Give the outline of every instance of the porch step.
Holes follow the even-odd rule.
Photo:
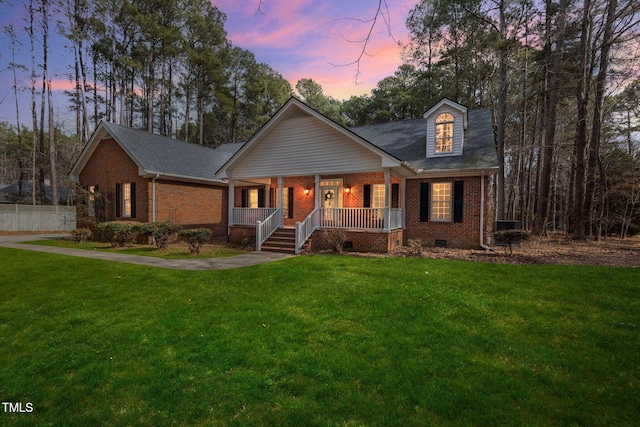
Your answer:
[[[280,228],[273,233],[262,245],[261,250],[270,252],[274,252],[295,254],[295,229],[288,229]]]

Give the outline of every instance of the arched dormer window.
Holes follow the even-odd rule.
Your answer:
[[[448,153],[453,151],[453,140],[454,118],[452,114],[448,113],[442,113],[437,116],[436,121],[436,142],[435,149],[436,153]]]

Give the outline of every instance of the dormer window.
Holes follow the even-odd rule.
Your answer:
[[[426,120],[426,158],[438,157],[459,156],[463,154],[464,138],[467,127],[468,120],[467,115],[467,108],[448,99],[444,98],[434,106],[427,111],[423,116]]]
[[[442,113],[436,117],[436,146],[435,144],[436,153],[449,153],[453,151],[453,140],[454,118],[452,114],[448,113]]]

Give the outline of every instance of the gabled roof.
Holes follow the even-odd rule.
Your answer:
[[[137,166],[141,176],[154,176],[158,175],[177,179],[203,181],[222,182],[214,178],[214,172],[220,167],[243,145],[242,143],[224,144],[216,149],[185,142],[139,130],[102,121],[98,126],[73,167],[69,175],[72,180],[78,181],[80,173],[86,165],[101,140],[110,137],[114,139]]]
[[[251,156],[253,151],[287,120],[293,117],[300,117],[313,118],[317,123],[321,123],[325,128],[331,130],[333,136],[352,143],[349,147],[359,147],[361,154],[367,154],[370,158],[374,155],[379,166],[399,169],[406,169],[403,174],[410,174],[408,167],[404,162],[383,149],[333,121],[296,98],[291,97],[247,143],[243,146],[216,172],[216,177],[227,178],[232,175],[231,171],[245,159]],[[302,150],[310,150],[308,153],[310,158],[319,157],[317,147],[308,146]],[[291,171],[281,169],[284,174]],[[304,140],[304,136],[300,135],[300,141]],[[278,146],[276,150],[284,148],[282,146]],[[315,172],[308,169],[309,174]],[[326,139],[327,144],[332,142]],[[304,141],[308,144],[312,141]],[[297,174],[303,171],[296,171]]]
[[[426,151],[427,120],[424,118],[349,128],[344,128],[295,98],[291,98],[261,129],[218,170],[216,176],[223,178],[231,176],[229,172],[235,165],[239,164],[272,132],[284,123],[288,118],[304,114],[315,117],[327,126],[343,135],[353,142],[380,156],[383,167],[390,167],[402,176],[434,176],[493,173],[498,169],[498,164],[493,127],[491,109],[472,110],[445,98],[432,107],[423,117],[427,117],[444,106],[461,111],[467,121],[465,129],[465,143],[462,155],[427,158]],[[318,150],[314,147],[310,155],[315,156]],[[285,175],[288,170],[282,170]]]
[[[409,163],[419,174],[470,171],[484,171],[490,173],[498,168],[498,163],[494,137],[491,111],[486,109],[468,111],[468,127],[465,133],[465,142],[463,154],[459,156],[452,156],[427,158],[425,154],[425,139],[427,131],[427,121],[423,119],[417,119],[388,123],[355,127],[350,130],[390,154]]]
[[[444,98],[430,108],[427,112],[424,113],[423,117],[428,118],[442,107],[446,106],[452,109],[457,110],[461,112],[463,117],[463,124],[465,131],[468,126],[468,109],[464,106],[447,98]]]

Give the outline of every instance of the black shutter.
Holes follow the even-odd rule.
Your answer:
[[[275,189],[272,187],[270,187],[269,190],[269,207],[276,207],[276,201],[274,195],[275,197]]]
[[[463,206],[464,194],[463,187],[464,181],[454,181],[454,223],[459,223],[463,222]]]
[[[364,202],[363,207],[368,208],[372,207],[371,206],[371,185],[369,184],[365,184],[364,187],[364,193],[363,198],[364,196]]]
[[[294,188],[292,187],[288,187],[288,218],[293,218],[294,194]]]
[[[131,208],[131,218],[135,218],[136,216],[136,184],[137,183],[134,182],[130,183],[130,188]]]
[[[429,221],[429,193],[430,185],[428,182],[420,183],[420,222],[425,222]]]
[[[115,214],[116,218],[121,216],[121,204],[122,200],[121,199],[121,184],[116,184],[115,191]]]
[[[391,186],[391,208],[395,208],[395,209],[399,208],[399,184],[397,183],[392,183]]]
[[[241,190],[241,207],[248,207],[248,191],[246,188]]]
[[[258,207],[261,208],[265,207],[265,194],[266,196],[265,188],[259,188],[258,191]]]

